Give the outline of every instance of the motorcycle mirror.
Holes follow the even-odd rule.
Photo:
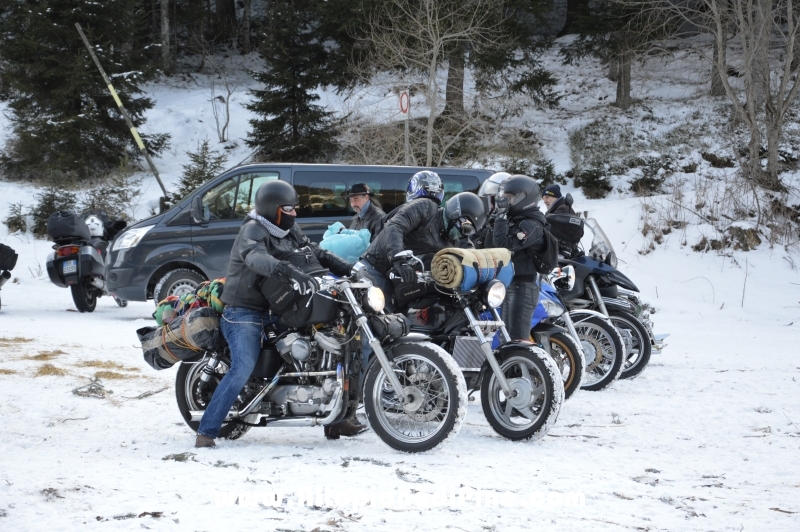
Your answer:
[[[199,194],[193,198],[191,206],[191,215],[193,222],[198,224],[207,223],[208,219],[205,215],[202,203],[202,198]]]

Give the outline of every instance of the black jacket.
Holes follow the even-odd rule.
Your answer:
[[[561,197],[547,210],[546,215],[557,214],[575,214],[574,210],[570,206],[566,204],[564,197]]]
[[[353,266],[340,258],[322,249],[316,244],[311,242],[297,225],[294,225],[286,236],[282,238],[274,236],[257,220],[247,217],[244,222],[234,243],[227,271],[225,287],[220,300],[227,305],[242,307],[258,310],[268,310],[268,305],[258,287],[263,277],[274,276],[276,268],[281,261],[291,262],[288,257],[303,253],[302,248],[308,248],[322,265],[338,276],[348,275]]]
[[[372,199],[369,203],[368,210],[361,219],[357,213],[352,219],[349,229],[356,230],[365,229],[369,230],[371,237],[371,241],[373,241],[383,228],[384,220],[386,214]]]
[[[492,233],[492,239],[486,243],[484,247],[491,247],[506,248],[513,252],[512,261],[515,271],[515,280],[536,280],[537,273],[529,256],[543,252],[546,244],[544,235],[546,220],[544,214],[537,208],[527,209],[524,213],[508,218],[501,216],[495,218]],[[492,246],[487,245],[490,241]]]
[[[363,257],[371,263],[377,270],[386,275],[392,264],[392,258],[398,253],[404,250],[410,250],[417,256],[429,254],[434,254],[440,250],[454,244],[442,236],[444,229],[443,213],[437,203],[427,198],[418,198],[402,205],[393,211],[392,215],[380,233],[371,243]]]

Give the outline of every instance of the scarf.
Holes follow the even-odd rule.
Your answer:
[[[248,215],[263,225],[268,231],[271,235],[279,238],[283,238],[287,236],[290,230],[284,230],[275,225],[262,216],[257,213],[254,208]]]

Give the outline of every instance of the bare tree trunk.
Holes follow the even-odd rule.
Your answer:
[[[170,69],[170,42],[169,19],[169,0],[161,0],[160,6],[161,26],[161,57],[163,70],[167,73]]]
[[[626,110],[632,105],[633,101],[631,97],[631,60],[629,54],[622,54],[619,58],[619,64],[617,86],[617,91],[615,105],[621,109]]]
[[[251,0],[244,0],[244,5],[242,30],[243,34],[242,47],[242,51],[245,55],[251,52],[250,29],[251,7]]]
[[[436,82],[436,77],[438,62],[438,57],[434,52],[429,68],[429,75],[428,102],[430,107],[428,120],[426,130],[426,166],[431,166],[433,159],[433,143],[434,127],[436,115],[436,105],[438,98],[438,88]]]
[[[770,21],[772,8],[772,0],[755,0],[756,5],[754,11],[755,26],[752,33],[754,51],[753,55],[752,72],[753,93],[755,108],[757,113],[763,110],[769,88],[769,44],[771,25]]]
[[[217,36],[223,39],[228,39],[233,36],[236,25],[236,19],[235,4],[234,0],[216,0],[216,30]]]
[[[445,99],[445,106],[443,114],[456,115],[464,115],[464,91],[465,69],[465,51],[463,45],[459,45],[456,51],[450,55],[448,62],[448,69]]]
[[[619,63],[617,58],[610,58],[608,64],[608,72],[607,77],[610,81],[617,82],[619,75]]]
[[[722,37],[725,44],[722,47],[718,46],[718,42],[715,38],[713,49],[713,58],[711,74],[711,87],[710,94],[713,96],[722,96],[726,95],[725,89],[721,77],[723,75],[727,76],[727,72],[720,72],[718,65],[727,65],[726,55],[727,35]]]

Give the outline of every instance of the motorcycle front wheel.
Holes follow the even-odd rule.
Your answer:
[[[557,366],[562,377],[563,381],[565,400],[569,398],[580,386],[584,376],[586,363],[574,339],[568,335],[563,333],[555,333],[550,336],[549,342],[550,344],[550,354]]]
[[[582,321],[576,321],[575,328],[584,350],[586,362],[586,369],[582,389],[593,391],[598,391],[608,386],[618,378],[622,370],[625,356],[625,349],[622,337],[615,327],[604,320],[596,317],[591,317]]]
[[[388,445],[394,449],[405,452],[425,452],[445,443],[458,433],[467,410],[467,391],[464,378],[451,356],[441,348],[429,342],[415,342],[396,345],[387,354],[408,400],[405,404],[397,397],[386,374],[376,358],[367,371],[364,388],[364,403],[366,415],[372,430]]]
[[[88,281],[82,280],[77,284],[69,286],[70,287],[73,300],[78,311],[82,313],[87,312],[92,312],[95,310],[97,301],[97,290]]]
[[[490,370],[485,372],[481,388],[481,400],[485,417],[495,431],[506,438],[512,440],[541,439],[556,422],[564,399],[564,391],[563,380],[556,364],[545,351],[539,348],[521,348],[509,352],[498,358],[501,369],[513,392],[512,396],[506,396],[494,372]]]
[[[649,362],[651,355],[651,348],[650,337],[645,327],[638,318],[629,313],[621,311],[609,311],[609,317],[615,326],[623,335],[623,340],[626,344],[626,349],[627,355],[619,379],[631,379],[636,377],[642,373]]]
[[[221,360],[209,382],[202,386],[201,376],[208,359],[195,363],[181,363],[176,376],[175,392],[179,410],[185,422],[195,433],[200,426],[200,421],[192,421],[190,411],[206,409],[216,388],[230,364],[229,360]],[[240,438],[249,431],[250,427],[236,421],[232,421],[222,424],[219,437],[234,440]],[[239,406],[238,401],[233,407],[235,409]]]

